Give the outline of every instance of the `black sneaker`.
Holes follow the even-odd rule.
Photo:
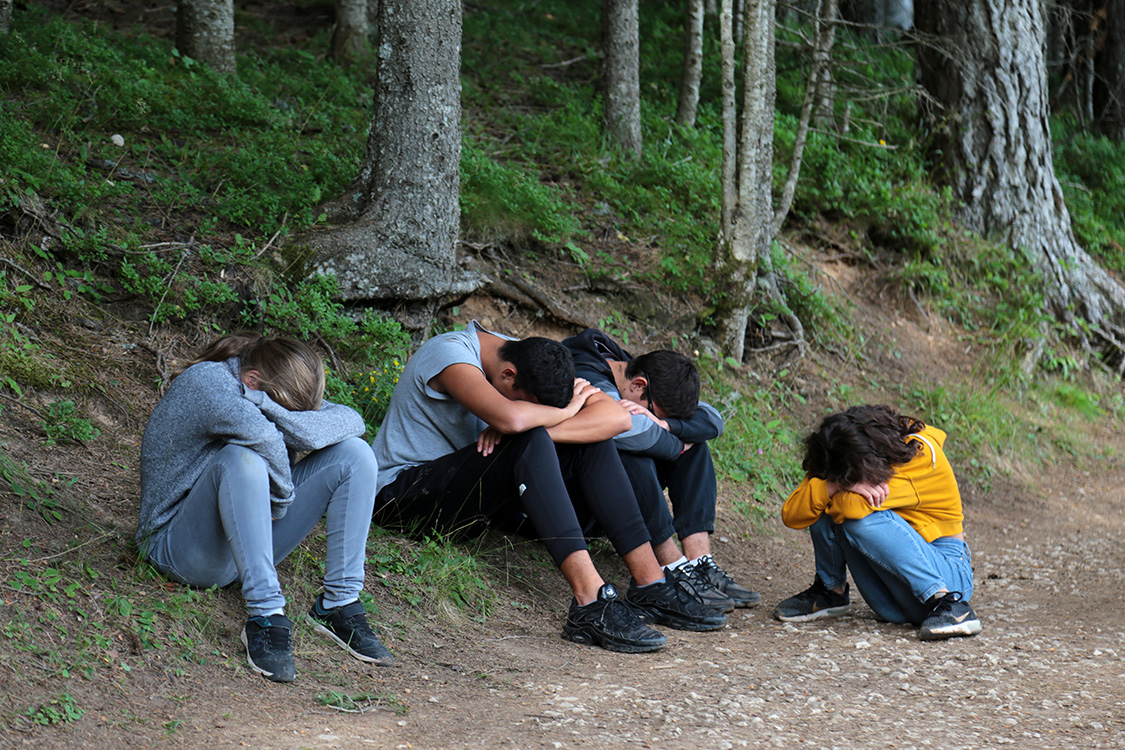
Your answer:
[[[322,608],[322,594],[313,604],[306,617],[306,622],[318,633],[327,637],[345,649],[352,656],[361,661],[389,667],[394,663],[394,657],[371,630],[367,620],[364,605],[358,601],[328,610]]]
[[[692,587],[706,605],[723,612],[732,612],[735,607],[735,601],[713,585],[707,578],[697,574],[693,566],[685,564],[675,568],[664,568],[665,578],[674,583],[683,582]]]
[[[773,617],[781,621],[804,622],[823,617],[843,615],[850,610],[850,600],[849,595],[850,587],[846,582],[843,594],[838,594],[825,586],[817,576],[812,586],[800,593],[783,601],[774,608]]]
[[[715,563],[711,556],[707,555],[699,559],[692,567],[692,573],[693,579],[704,579],[734,602],[734,606],[747,608],[759,605],[761,601],[761,594],[745,588],[736,583],[728,573]]]
[[[643,621],[663,624],[676,629],[694,631],[712,631],[720,628],[727,623],[726,615],[720,610],[707,606],[693,587],[685,581],[667,579],[641,588],[634,582],[630,587],[625,598]]]
[[[921,624],[920,635],[921,640],[940,640],[955,637],[972,636],[981,632],[982,626],[970,604],[962,600],[960,592],[950,592],[940,596],[935,595],[930,600],[934,608]]]
[[[271,681],[280,682],[292,682],[295,678],[295,668],[291,644],[291,633],[292,623],[285,615],[276,615],[251,617],[247,620],[241,633],[241,639],[247,650],[247,660],[252,669]]]
[[[608,650],[629,653],[639,653],[658,650],[666,644],[666,636],[645,625],[627,603],[618,598],[615,588],[606,582],[599,590],[596,601],[580,606],[576,600],[572,601],[563,630],[564,637],[577,643],[600,646]]]

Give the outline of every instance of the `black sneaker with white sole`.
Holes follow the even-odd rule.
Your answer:
[[[940,596],[936,595],[930,599],[932,610],[922,623],[920,630],[920,639],[929,641],[976,635],[981,632],[982,626],[970,604],[963,600],[960,592],[949,592]]]
[[[585,605],[579,605],[576,599],[572,601],[563,630],[564,637],[577,643],[599,646],[608,650],[626,653],[640,653],[658,650],[666,644],[666,637],[643,623],[629,605],[619,598],[613,585],[606,583],[599,589],[596,600]]]
[[[842,615],[850,611],[849,585],[845,583],[843,593],[837,593],[826,587],[817,575],[812,586],[800,593],[781,602],[773,611],[773,617],[778,620],[792,622],[803,622],[825,617]]]
[[[306,622],[317,632],[338,644],[357,660],[383,666],[391,666],[394,662],[394,656],[380,641],[369,626],[363,604],[358,601],[331,609],[324,609],[323,604],[323,594],[316,599],[306,617]]]
[[[653,622],[677,629],[691,631],[712,631],[723,627],[728,619],[721,610],[707,606],[692,586],[685,581],[667,578],[663,581],[642,587],[633,582],[624,598],[644,622]]]
[[[267,679],[277,682],[292,682],[295,678],[295,668],[291,643],[291,635],[292,623],[286,616],[279,614],[252,617],[247,620],[241,633],[241,639],[247,650],[247,661],[251,668]]]

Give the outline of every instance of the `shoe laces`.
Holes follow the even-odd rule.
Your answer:
[[[290,639],[291,633],[290,629],[281,626],[269,624],[256,628],[250,633],[250,637],[255,647],[273,653],[282,653],[290,650]],[[263,618],[268,623],[269,619]]]
[[[955,604],[960,603],[963,599],[962,592],[951,591],[941,596],[935,604],[932,610],[932,614],[946,613],[951,612]]]
[[[606,600],[599,618],[604,624],[609,625],[621,630],[629,630],[641,623],[633,609],[623,600],[619,598]]]
[[[701,559],[693,568],[699,571],[701,575],[707,576],[709,580],[712,576],[718,578],[724,584],[735,583],[732,577],[709,556]],[[712,585],[719,588],[718,584],[712,583]]]

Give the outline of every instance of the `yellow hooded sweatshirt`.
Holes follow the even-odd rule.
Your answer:
[[[873,510],[862,496],[844,490],[829,498],[826,481],[807,477],[787,499],[782,510],[783,521],[789,528],[804,529],[816,522],[823,513],[828,513],[838,525],[846,520],[863,518],[874,512],[894,510],[929,543],[940,537],[956,535],[963,532],[962,501],[952,468],[942,448],[947,434],[941,430],[928,425],[919,433],[906,436],[905,441],[915,440],[921,444],[921,449],[915,458],[895,468],[895,473],[888,482],[889,495],[880,508]]]

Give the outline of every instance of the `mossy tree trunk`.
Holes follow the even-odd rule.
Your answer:
[[[1086,343],[1091,343],[1084,331],[1093,332],[1098,347],[1117,360],[1125,349],[1125,289],[1081,248],[1072,233],[1069,215],[1053,168],[1044,49],[1045,25],[1041,0],[949,0],[919,4],[915,12],[918,31],[935,42],[918,47],[919,81],[943,108],[933,119],[942,177],[950,184],[961,206],[961,219],[968,227],[1009,244],[1040,277],[1051,310]]]
[[[729,356],[740,361],[744,355],[746,332],[751,306],[755,299],[761,264],[768,263],[772,236],[772,150],[775,89],[774,33],[775,21],[775,0],[747,0],[744,7],[742,81],[743,86],[741,114],[736,103],[735,65],[732,0],[722,0],[720,11],[720,29],[723,64],[724,137],[723,160],[723,207],[717,259],[724,292],[715,313],[720,348]]]
[[[177,5],[176,28],[176,47],[180,53],[194,60],[208,65],[221,72],[231,74],[236,74],[234,8],[234,0],[179,0]]]
[[[642,141],[640,108],[638,0],[602,0],[602,44],[604,57],[602,75],[605,126],[611,141],[627,154],[638,157],[642,154]]]
[[[335,13],[335,22],[329,48],[329,57],[337,63],[348,64],[358,59],[366,49],[369,31],[368,8],[368,0],[336,0]]]
[[[334,217],[342,222],[295,238],[296,244],[306,244],[316,255],[315,271],[337,276],[343,298],[354,300],[429,300],[465,293],[479,286],[479,279],[461,272],[456,256],[459,228],[459,168],[461,152],[460,59],[462,0],[380,0],[378,19],[380,37],[376,73],[374,113],[364,162],[349,191],[332,206]]]

